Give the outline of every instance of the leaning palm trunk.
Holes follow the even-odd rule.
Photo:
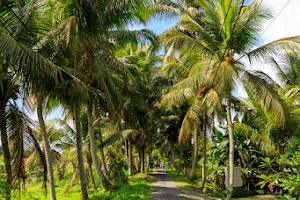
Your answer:
[[[74,173],[72,178],[68,186],[64,192],[63,194],[64,196],[67,192],[68,194],[69,189],[73,186],[75,181],[78,174],[78,170],[76,170],[75,173]]]
[[[194,127],[194,131],[193,135],[194,139],[193,156],[192,161],[192,167],[191,171],[189,175],[189,179],[192,180],[195,176],[197,167],[198,155],[198,127],[196,123],[195,123]]]
[[[55,185],[54,180],[53,165],[52,160],[49,143],[45,124],[43,116],[43,98],[41,94],[38,94],[37,97],[37,113],[40,126],[42,134],[43,141],[45,150],[45,156],[47,167],[48,176],[50,188],[50,196],[52,200],[56,200]]]
[[[101,145],[100,146],[100,153],[103,169],[104,175],[107,179],[109,177],[109,173],[107,167],[105,156],[104,152],[104,148],[103,145]],[[100,140],[101,144],[102,144],[103,141],[102,140],[102,136],[100,133]]]
[[[232,192],[233,188],[234,164],[234,142],[233,127],[231,119],[231,110],[230,106],[231,104],[230,99],[228,96],[226,99],[226,104],[227,120],[228,126],[229,144],[229,182],[228,186],[229,192],[226,198],[227,200],[231,199]]]
[[[207,141],[206,143],[207,138],[205,137],[207,137],[206,128],[206,122],[207,121],[203,120],[203,142],[202,159],[202,178],[200,186],[200,188],[202,191],[205,185],[206,177],[206,161],[207,157],[206,152],[206,145]]]
[[[48,165],[47,164],[45,155],[42,150],[38,141],[34,136],[31,130],[30,128],[28,132],[32,139],[36,150],[37,150],[38,154],[40,158],[40,160],[43,166],[43,186],[45,189],[46,191],[47,187],[47,174],[48,176],[47,167]]]
[[[81,132],[80,115],[80,111],[78,106],[76,105],[74,105],[74,116],[76,132],[76,140],[77,154],[78,164],[79,168],[80,182],[82,197],[83,200],[89,200],[87,189],[86,178],[85,173],[83,156],[82,149],[82,136]]]
[[[8,185],[11,185],[13,179],[11,167],[11,158],[9,150],[8,138],[7,133],[6,125],[5,108],[6,103],[1,97],[0,102],[0,123],[1,139],[4,157],[5,166],[6,174],[6,180]],[[6,199],[10,199],[10,187],[8,192],[7,190],[8,196]]]
[[[88,118],[88,132],[90,140],[90,147],[91,155],[94,165],[96,172],[96,173],[102,184],[105,189],[109,189],[109,183],[106,179],[101,169],[101,167],[97,154],[95,139],[93,123],[92,107],[92,103],[93,102],[89,101],[87,106]]]

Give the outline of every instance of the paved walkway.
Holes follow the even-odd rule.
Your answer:
[[[178,187],[175,182],[171,180],[171,179],[164,170],[160,169],[153,175],[155,177],[155,181],[151,198],[151,200],[183,200],[187,199],[200,200],[211,200],[213,199],[217,200],[221,200],[218,198],[211,198],[200,194],[195,191],[193,191],[183,190]]]
[[[160,170],[160,169],[154,174],[155,180],[157,182],[154,183],[152,197],[151,195],[151,200],[183,200],[186,199],[182,196],[181,191],[174,181],[171,180],[171,179],[164,170]]]

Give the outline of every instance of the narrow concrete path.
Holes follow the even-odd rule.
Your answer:
[[[218,198],[213,198],[208,196],[204,196],[195,191],[181,190],[176,184],[168,175],[164,170],[160,169],[153,175],[155,178],[155,182],[153,186],[153,190],[151,198],[151,200],[183,200],[187,199],[200,200],[222,200]]]
[[[174,181],[171,180],[171,179],[164,170],[160,169],[158,169],[156,173],[157,174],[152,175],[155,177],[155,182],[153,188],[152,197],[151,195],[151,200],[182,200],[186,199],[182,196],[181,191]]]

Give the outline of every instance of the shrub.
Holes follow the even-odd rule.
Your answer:
[[[254,190],[250,190],[243,188],[234,188],[233,192],[232,193],[232,197],[235,198],[244,197],[257,195],[258,193]]]
[[[115,189],[120,188],[124,185],[128,184],[128,179],[125,173],[126,164],[123,159],[119,156],[117,154],[114,150],[110,149],[109,153],[108,151],[108,155],[111,159],[110,168],[110,180],[111,178],[113,185],[117,188]]]

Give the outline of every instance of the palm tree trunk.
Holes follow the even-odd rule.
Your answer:
[[[82,197],[83,200],[89,200],[87,189],[86,176],[85,177],[84,161],[82,149],[82,138],[80,116],[80,112],[79,107],[78,105],[74,105],[74,117],[76,132],[76,139],[77,155],[79,171],[80,178],[80,182]],[[93,153],[92,151],[91,153]]]
[[[106,179],[101,169],[101,167],[98,156],[97,155],[96,145],[94,132],[93,121],[92,107],[92,103],[93,102],[89,101],[87,106],[88,118],[88,131],[90,142],[90,149],[91,155],[97,175],[103,186],[106,190],[109,189],[110,185],[108,181]],[[80,124],[80,121],[79,122]]]
[[[151,152],[148,153],[147,162],[147,166],[146,170],[149,171],[151,167]]]
[[[141,164],[141,151],[139,148],[138,153],[139,159],[138,168],[138,172],[141,173],[142,173]]]
[[[104,148],[103,145],[100,145],[100,153],[103,169],[104,175],[107,179],[109,177],[109,173],[107,168],[105,156],[104,152]],[[100,133],[100,136],[99,136],[101,144],[102,144],[102,136]]]
[[[128,138],[128,174],[129,176],[133,176],[133,170],[132,155],[132,147],[131,140],[132,139]]]
[[[173,171],[175,164],[175,149],[174,144],[175,143],[171,142],[171,166],[170,166]]]
[[[90,175],[92,184],[95,190],[97,190],[97,188],[94,177],[92,167],[92,162],[88,161],[90,162],[88,162]]]
[[[234,143],[233,126],[231,116],[231,104],[230,99],[228,96],[226,99],[226,104],[227,120],[228,126],[229,144],[229,184],[228,186],[229,192],[226,198],[227,200],[231,199],[233,189],[234,171]]]
[[[45,155],[42,150],[38,141],[34,136],[30,128],[27,130],[29,130],[28,132],[34,143],[35,148],[37,151],[39,155],[41,162],[43,166],[43,186],[45,189],[46,191],[47,187],[47,174],[48,176],[47,168],[47,164],[46,160]]]
[[[183,153],[183,150],[184,149],[180,148],[180,153],[179,160],[177,168],[178,172],[178,176],[181,172],[182,166]]]
[[[13,178],[12,174],[11,163],[11,158],[9,150],[9,146],[7,133],[6,124],[6,113],[5,111],[6,101],[1,98],[0,101],[0,123],[1,139],[3,152],[5,165],[6,175],[6,180],[7,184],[11,186]],[[7,191],[9,197],[5,199],[10,199],[10,194],[11,192],[9,188],[9,191]]]
[[[189,180],[192,180],[195,176],[197,167],[198,155],[198,127],[196,123],[195,122],[193,136],[194,140],[193,153],[192,163],[192,167],[191,171],[189,175]]]
[[[49,143],[48,137],[44,120],[43,115],[43,98],[41,94],[38,94],[37,97],[37,113],[40,126],[42,132],[42,136],[45,149],[45,156],[47,167],[48,176],[50,189],[50,194],[51,200],[56,200],[55,186],[53,169],[53,165],[52,160]]]
[[[126,139],[124,140],[125,154],[125,158],[128,164],[128,140]]]
[[[207,157],[206,152],[207,136],[206,127],[206,122],[207,121],[203,120],[203,141],[202,158],[202,179],[201,181],[200,188],[202,191],[205,185],[206,177],[206,161]]]
[[[141,148],[141,173],[144,173],[145,171],[145,148],[144,144]]]

